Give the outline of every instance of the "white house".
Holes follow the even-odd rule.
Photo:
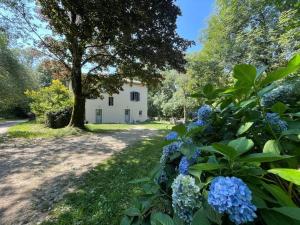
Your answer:
[[[89,123],[129,123],[142,122],[148,119],[147,113],[148,109],[147,104],[147,98],[148,90],[146,86],[137,81],[131,81],[133,82],[128,82],[123,85],[123,91],[120,91],[119,94],[115,94],[111,96],[107,94],[104,94],[104,99],[87,99],[85,107],[85,120]]]

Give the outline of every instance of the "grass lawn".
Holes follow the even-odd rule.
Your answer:
[[[41,124],[34,122],[30,121],[13,126],[8,129],[8,133],[9,137],[35,138],[47,138],[60,137],[80,134],[84,132],[80,130],[73,128],[68,127],[60,129],[54,129],[48,128]],[[146,129],[159,129],[157,130],[171,129],[172,125],[167,122],[147,122],[149,123],[133,124],[90,124],[86,125],[87,131],[95,133],[100,133],[113,132],[133,129],[136,128],[143,127]]]
[[[31,122],[26,122],[18,124],[9,128],[8,133],[9,137],[13,137],[34,138],[46,138],[59,137],[78,134],[82,131],[78,129],[68,127],[60,129],[54,129],[48,128],[41,124],[30,121]]]
[[[67,225],[71,224],[94,225],[118,225],[122,216],[123,211],[129,206],[135,196],[140,193],[140,188],[138,184],[129,184],[128,181],[146,176],[159,160],[163,146],[166,144],[161,137],[155,137],[140,142],[132,146],[113,156],[103,164],[101,164],[83,176],[79,186],[75,188],[75,191],[66,195],[63,200],[56,205],[50,214],[51,216],[49,220],[42,223],[42,225]]]

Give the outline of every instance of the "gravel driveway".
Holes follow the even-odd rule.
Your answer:
[[[46,216],[53,203],[59,200],[65,192],[67,192],[73,181],[80,177],[84,172],[93,167],[113,154],[120,151],[129,145],[141,139],[156,135],[158,131],[146,129],[133,129],[128,131],[106,134],[89,134],[53,139],[36,139],[32,140],[18,139],[9,139],[7,142],[0,144],[0,225],[35,224]]]

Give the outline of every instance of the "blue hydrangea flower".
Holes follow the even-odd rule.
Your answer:
[[[162,155],[160,159],[160,162],[163,166],[166,163],[170,155],[174,153],[175,152],[179,151],[180,147],[182,146],[183,142],[179,141],[177,141],[163,147],[163,151]]]
[[[210,116],[212,112],[212,108],[208,105],[204,104],[206,105],[202,105],[198,110],[198,119],[200,120],[204,120],[204,121],[208,119]]]
[[[200,126],[203,126],[208,125],[206,124],[208,123],[203,120],[200,119],[194,122],[189,123],[189,125],[187,127],[187,131],[189,131]]]
[[[276,113],[268,113],[267,112],[265,120],[266,118],[266,120],[272,127],[273,128],[278,132],[280,132],[284,131],[288,129],[288,126],[286,122],[280,119],[280,116]]]
[[[208,195],[208,202],[214,209],[220,213],[226,213],[229,215],[229,219],[236,224],[240,224],[245,223],[252,221],[256,218],[256,208],[251,202],[252,198],[252,194],[250,190],[246,184],[240,179],[235,177],[225,177],[219,176],[221,177],[217,177],[212,181]]]
[[[266,107],[269,107],[279,101],[284,103],[288,101],[289,99],[293,97],[294,93],[293,92],[294,87],[290,84],[291,85],[283,85],[278,87],[267,93],[262,97],[261,104]]]
[[[182,157],[179,164],[179,173],[184,175],[188,175],[188,171],[190,166],[191,165],[195,163],[197,158],[200,156],[200,149],[197,149],[194,153],[190,159],[189,159],[185,156]]]
[[[171,132],[167,135],[166,135],[165,139],[169,141],[172,140],[174,140],[178,138],[178,133],[174,131]]]
[[[179,166],[179,173],[184,175],[188,175],[188,172],[190,164],[188,158],[185,156],[183,156],[180,161]]]
[[[174,211],[178,216],[180,218],[184,221],[189,224],[191,223],[193,214],[193,210],[199,205],[200,201],[200,197],[199,195],[200,189],[195,183],[195,179],[192,177],[188,175],[183,175],[181,174],[177,176],[177,177],[174,181],[171,187],[172,187],[172,204]]]
[[[191,158],[192,163],[195,163],[196,159],[200,156],[201,152],[201,150],[200,149],[196,149],[196,150]]]

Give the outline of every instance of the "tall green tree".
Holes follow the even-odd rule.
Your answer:
[[[69,69],[74,95],[74,106],[70,126],[84,127],[84,120],[85,98],[90,95],[94,97],[100,95],[104,92],[116,92],[121,89],[124,78],[138,79],[146,83],[154,83],[161,79],[159,71],[169,69],[183,71],[185,62],[183,53],[191,43],[180,37],[176,32],[176,20],[181,10],[175,5],[173,0],[131,0],[127,1],[119,0],[114,1],[108,0],[38,0],[37,5],[42,18],[50,27],[53,35],[43,38],[39,36],[43,47],[47,50],[49,55],[54,56]],[[18,8],[24,8],[24,4],[17,4],[16,10],[28,23],[28,16]],[[32,29],[33,34],[37,31]],[[83,88],[86,84],[87,88]]]

